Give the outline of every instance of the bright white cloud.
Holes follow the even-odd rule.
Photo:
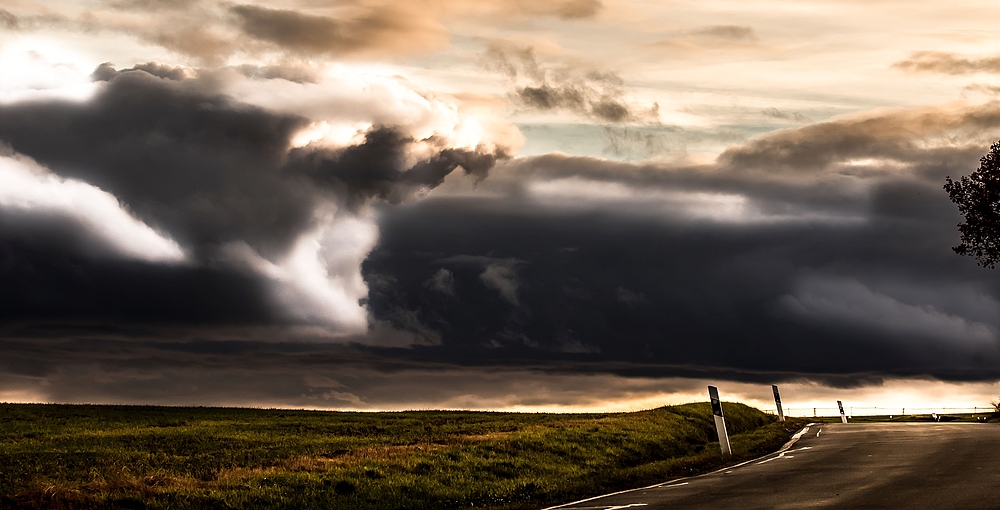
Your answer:
[[[750,198],[741,194],[709,191],[681,190],[652,186],[643,188],[615,182],[598,181],[573,177],[534,181],[527,184],[529,195],[539,202],[548,206],[573,209],[584,208],[608,208],[618,212],[627,212],[693,221],[709,221],[721,223],[750,224],[788,222],[857,223],[866,219],[852,212],[835,212],[800,210],[767,210]]]
[[[340,146],[357,141],[356,134],[375,125],[394,126],[419,140],[435,137],[437,142],[451,147],[472,149],[482,145],[518,148],[521,143],[519,132],[500,116],[501,112],[494,112],[480,106],[464,108],[460,100],[447,94],[435,93],[404,77],[401,69],[384,66],[339,64],[330,67],[317,83],[299,83],[283,80],[261,80],[237,79],[226,86],[226,92],[239,100],[276,110],[305,116],[316,122],[296,137],[295,146],[313,143]]]
[[[369,293],[361,273],[361,264],[378,241],[378,227],[371,218],[345,216],[327,218],[318,228],[301,236],[284,259],[273,262],[262,257],[244,242],[231,243],[222,248],[220,262],[244,266],[268,278],[272,284],[274,298],[289,317],[334,328],[340,334],[363,333],[367,328],[367,310],[358,302]]]
[[[0,211],[8,211],[39,215],[55,215],[67,217],[78,223],[92,236],[122,256],[153,262],[176,263],[185,261],[185,253],[178,243],[134,217],[113,195],[87,183],[58,177],[28,158],[18,155],[0,156]]]
[[[36,36],[16,38],[0,47],[0,103],[28,100],[56,98],[74,100],[84,100],[92,96],[97,87],[90,78],[93,67],[89,58],[46,38]]]

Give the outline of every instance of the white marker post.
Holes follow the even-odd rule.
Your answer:
[[[720,446],[723,457],[731,457],[732,455],[728,434],[726,428],[722,406],[717,387],[710,385],[708,387],[711,404],[719,438]]]
[[[842,421],[842,423],[847,424],[848,422],[847,418],[845,414],[844,408],[841,401],[839,399],[837,402],[839,409],[840,414]]]
[[[772,389],[777,411],[778,416],[780,421],[785,421],[785,416],[784,416],[780,398],[778,387],[777,385],[772,385]]]

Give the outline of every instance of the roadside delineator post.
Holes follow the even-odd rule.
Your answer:
[[[778,387],[777,385],[772,384],[772,389],[777,411],[778,416],[780,421],[785,421],[785,416],[784,416],[780,398]]]
[[[719,438],[720,446],[723,457],[731,457],[732,455],[728,434],[726,428],[722,406],[717,387],[709,384],[708,389],[715,422]]]
[[[844,424],[848,423],[847,417],[846,417],[845,413],[844,408],[841,401],[839,399],[837,402],[840,414],[842,421]]]

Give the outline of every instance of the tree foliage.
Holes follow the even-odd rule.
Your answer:
[[[958,181],[953,181],[948,175],[944,189],[965,218],[965,222],[958,225],[962,243],[952,248],[957,254],[975,257],[980,266],[993,269],[1000,260],[1000,140],[992,145],[989,152],[981,158],[979,168],[970,175],[961,177]]]

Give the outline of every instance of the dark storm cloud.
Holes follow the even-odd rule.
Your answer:
[[[104,64],[94,73],[103,79],[113,78],[92,102],[81,104],[55,101],[12,104],[0,108],[0,136],[18,152],[31,156],[63,176],[77,178],[115,194],[142,219],[175,235],[184,246],[205,247],[236,240],[245,241],[266,254],[281,253],[293,238],[309,227],[318,192],[335,194],[354,209],[373,197],[399,202],[418,189],[436,186],[458,166],[482,179],[502,154],[445,148],[407,168],[405,159],[414,139],[391,128],[374,128],[360,145],[338,150],[305,148],[290,150],[290,137],[309,120],[234,102],[224,96],[200,94],[196,85],[185,87],[188,69],[151,63],[118,73]],[[177,85],[156,77],[183,81]]]
[[[967,379],[997,377],[996,317],[967,309],[961,304],[978,302],[995,315],[1000,287],[983,281],[979,269],[949,253],[956,218],[949,213],[933,222],[883,216],[859,225],[791,223],[753,226],[706,224],[695,226],[605,212],[554,213],[520,204],[518,210],[503,204],[439,199],[385,214],[382,223],[382,244],[365,264],[365,275],[392,275],[391,289],[372,286],[369,303],[377,318],[384,309],[410,309],[427,326],[442,333],[441,357],[462,364],[485,359],[505,360],[515,365],[533,360],[580,356],[635,365],[633,375],[678,375],[677,366],[708,367],[743,373],[778,371],[807,375],[873,373]],[[507,299],[483,281],[481,269],[453,268],[455,296],[447,300],[423,284],[441,269],[423,253],[431,252],[494,253],[529,261],[518,269],[517,303],[523,310],[511,317]],[[878,200],[892,204],[906,199],[919,203],[939,191],[928,186],[904,191],[880,190]],[[961,300],[930,303],[924,294],[949,286]],[[929,201],[934,210],[950,212],[940,198]],[[629,372],[624,366],[611,369],[596,363],[590,369]]]
[[[161,322],[262,324],[283,320],[271,302],[266,285],[259,277],[242,270],[216,267],[160,264],[124,259],[101,249],[69,218],[31,216],[24,218],[3,211],[0,215],[0,290],[0,323],[27,321],[47,324],[64,320],[81,320],[99,324],[95,331],[102,331],[101,322],[144,328]]]
[[[453,296],[455,295],[455,286],[453,273],[446,268],[442,268],[432,275],[428,280],[424,282],[424,286],[442,293]]]
[[[516,258],[501,259],[487,256],[454,255],[437,261],[438,264],[471,266],[481,268],[482,272],[479,275],[479,279],[482,284],[497,291],[502,298],[510,304],[515,306],[519,306],[518,293],[521,281],[518,275],[518,268],[526,262]],[[451,277],[452,288],[454,286],[454,277]]]
[[[441,184],[446,176],[459,167],[466,173],[482,180],[498,160],[508,157],[501,149],[495,152],[473,151],[461,149],[444,149],[428,159],[406,169],[407,148],[416,141],[394,130],[382,129],[370,131],[363,143],[340,150],[329,151],[306,149],[296,149],[290,153],[287,169],[293,173],[307,176],[329,193],[334,194],[351,209],[356,209],[374,197],[397,204],[418,190],[435,187]]]
[[[461,364],[490,359],[515,365],[542,359],[594,360],[589,370],[657,376],[690,375],[690,370],[731,371],[729,378],[748,381],[758,377],[807,377],[840,385],[863,384],[889,376],[927,376],[961,381],[995,379],[1000,358],[1000,286],[972,262],[951,253],[960,216],[940,188],[945,176],[971,172],[989,141],[952,146],[946,135],[1000,127],[996,104],[955,111],[893,111],[776,132],[727,150],[714,165],[632,164],[556,155],[514,160],[491,174],[482,198],[440,197],[384,212],[380,245],[364,265],[365,276],[393,284],[373,287],[368,303],[377,318],[383,309],[408,310],[424,324],[441,333],[440,355]],[[446,296],[425,284],[440,271],[442,260],[517,259],[517,309],[482,278],[482,265],[449,266],[451,295]],[[584,195],[562,201],[531,194],[533,183],[556,182],[571,188],[579,180],[629,186],[631,194],[618,199]],[[738,202],[716,201],[716,197],[740,197]],[[739,204],[728,216],[721,209]],[[642,198],[657,189],[665,194]]]
[[[484,55],[483,62],[488,69],[504,74],[514,85],[513,97],[520,106],[539,111],[567,111],[609,122],[621,122],[641,118],[650,113],[628,104],[624,96],[623,80],[613,72],[590,70],[569,66],[549,66],[539,62],[532,47],[516,47],[494,43]]]
[[[250,340],[204,340],[163,336],[122,328],[114,336],[52,339],[53,333],[64,333],[72,330],[55,328],[42,338],[29,336],[35,332],[21,328],[5,331],[0,343],[0,382],[6,395],[21,394],[23,399],[57,402],[120,403],[175,405],[271,406],[346,409],[438,409],[442,408],[491,409],[540,405],[586,405],[620,403],[622,395],[642,395],[680,391],[700,394],[704,387],[702,381],[625,378],[607,374],[593,376],[569,364],[552,361],[524,367],[457,366],[401,357],[395,352],[377,352],[351,345],[258,342]],[[696,370],[689,372],[696,377],[714,374]]]
[[[957,75],[980,73],[995,73],[1000,72],[1000,57],[968,58],[955,53],[931,51],[923,51],[912,54],[910,58],[893,64],[893,67],[912,72],[924,72]]]
[[[4,264],[0,264],[0,277],[10,282],[2,290],[8,320],[22,316],[112,316],[125,320],[144,320],[151,315],[166,320],[266,322],[281,314],[262,305],[264,280],[247,269],[228,269],[226,245],[243,242],[266,259],[275,260],[288,252],[296,240],[315,225],[315,209],[327,201],[354,211],[375,198],[397,203],[422,190],[433,188],[458,167],[481,180],[503,153],[447,148],[432,150],[428,158],[410,162],[406,151],[418,141],[390,127],[374,128],[360,145],[337,150],[302,148],[291,150],[289,139],[309,122],[304,118],[272,112],[203,91],[188,69],[143,63],[121,73],[104,64],[94,74],[108,81],[90,102],[38,101],[0,105],[0,139],[15,151],[31,157],[60,176],[84,181],[114,195],[136,217],[180,243],[192,260],[171,266],[118,262],[94,250],[98,244],[83,228],[76,237],[58,234],[73,230],[72,218],[54,218],[45,222],[4,212],[6,221],[34,227],[4,230]]]
[[[116,195],[142,220],[173,235],[180,244],[198,249],[241,239],[267,254],[281,253],[310,222],[315,199],[307,183],[287,178],[277,171],[283,164],[291,136],[309,122],[304,118],[275,114],[256,107],[237,104],[223,96],[208,96],[180,87],[140,70],[117,75],[90,103],[73,103],[56,101],[17,103],[0,107],[0,137],[16,151],[29,156],[63,176],[79,179]]]
[[[133,214],[195,250],[197,263],[172,267],[127,263],[95,251],[101,247],[57,218],[45,226],[4,229],[3,304],[11,310],[4,323],[24,325],[6,338],[60,338],[77,347],[81,338],[108,338],[106,326],[146,328],[161,344],[136,343],[144,360],[170,349],[211,349],[191,339],[222,339],[227,371],[256,366],[240,353],[256,349],[261,359],[291,358],[285,377],[310,359],[342,369],[338,356],[374,371],[464,370],[470,367],[588,375],[716,377],[747,381],[810,379],[838,385],[865,384],[895,375],[978,381],[997,377],[1000,291],[973,262],[951,254],[959,217],[940,188],[944,175],[969,172],[989,143],[981,134],[1000,127],[1000,106],[992,103],[969,109],[890,110],[770,133],[729,149],[712,164],[625,163],[555,154],[506,161],[504,152],[453,150],[390,128],[373,128],[360,144],[342,149],[290,148],[289,139],[308,120],[266,111],[209,93],[184,71],[148,65],[125,72],[99,70],[108,81],[91,103],[39,102],[0,106],[0,137],[61,175],[82,178],[119,197]],[[259,277],[199,256],[226,242],[245,241],[266,256],[287,250],[291,240],[311,226],[313,206],[326,199],[353,211],[377,199],[381,242],[361,267],[369,287],[370,335],[344,339],[381,345],[321,352],[320,347],[253,347],[229,341],[233,325],[282,343],[318,339],[280,325]],[[459,167],[479,182],[474,192],[453,196],[439,190],[416,204],[404,199],[440,184]],[[364,395],[333,376],[342,385],[315,386],[346,402]],[[87,354],[67,355],[65,374],[86,366]],[[44,328],[69,319],[88,324],[46,333]],[[416,145],[434,150],[416,163],[406,156]],[[218,324],[175,333],[170,323]],[[206,302],[178,303],[187,292],[207,296]],[[529,64],[514,68],[518,76],[536,73]],[[276,355],[296,348],[312,354]]]

